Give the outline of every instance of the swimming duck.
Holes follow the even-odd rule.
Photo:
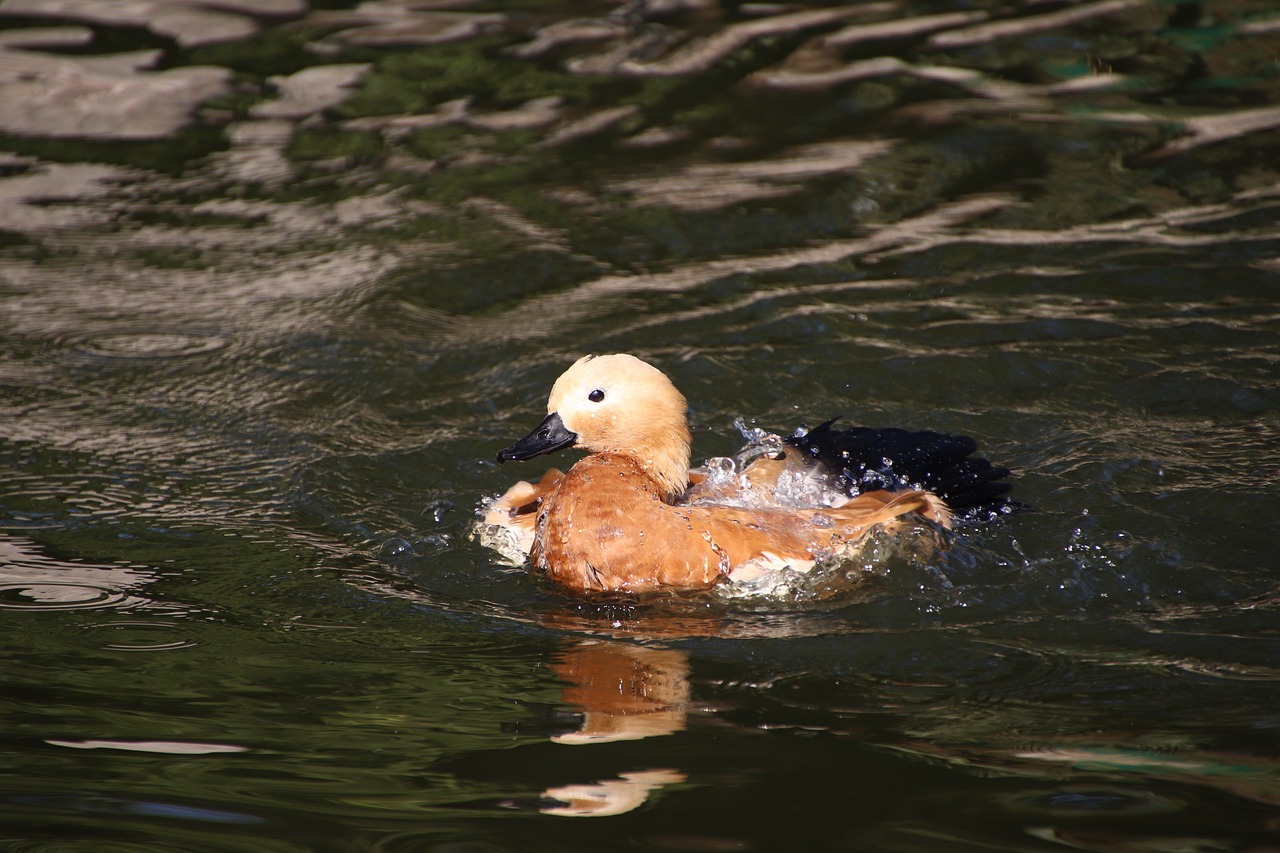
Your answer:
[[[564,587],[581,592],[641,592],[659,589],[702,589],[782,565],[801,572],[864,541],[873,531],[919,526],[924,520],[941,529],[950,528],[956,513],[1003,512],[1011,503],[1000,497],[1010,486],[998,481],[1009,472],[971,454],[976,447],[972,439],[935,433],[869,429],[835,430],[831,422],[782,442],[743,469],[729,489],[691,468],[686,399],[661,370],[631,355],[614,354],[582,357],[556,380],[549,395],[546,418],[528,435],[497,454],[498,462],[522,461],[570,447],[589,453],[564,473],[553,468],[538,483],[518,482],[488,507],[484,522],[510,533],[516,549],[536,569]],[[780,484],[798,477],[827,485],[821,505],[796,507],[772,499]]]

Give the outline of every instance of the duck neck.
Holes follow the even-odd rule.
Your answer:
[[[668,502],[688,489],[688,475],[690,455],[690,437],[686,430],[659,446],[634,448],[630,454],[644,471],[658,484],[662,498]]]

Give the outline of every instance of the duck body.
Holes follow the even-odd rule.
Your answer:
[[[700,589],[714,586],[750,565],[794,565],[804,570],[861,538],[874,526],[886,524],[914,512],[941,522],[950,518],[941,502],[921,491],[867,493],[859,502],[839,508],[773,508],[673,503],[664,500],[661,484],[630,458],[612,454],[598,454],[580,461],[542,498],[530,551],[530,563],[560,585],[582,591],[626,592],[671,588]]]
[[[939,530],[951,527],[954,509],[1001,509],[1005,470],[968,456],[975,447],[969,438],[893,430],[833,430],[830,422],[768,448],[729,478],[689,470],[689,437],[684,399],[661,371],[630,355],[581,358],[554,384],[545,420],[530,435],[498,454],[499,461],[522,460],[570,446],[586,448],[589,455],[563,474],[553,469],[539,483],[519,482],[489,506],[484,524],[507,535],[513,552],[562,587],[581,592],[643,592],[661,589],[704,589],[784,566],[801,572],[859,545],[874,531],[890,532],[927,525]],[[796,505],[796,484],[814,485],[815,505]]]
[[[667,586],[704,589],[716,583],[722,574],[720,562],[706,541],[695,535],[688,513],[663,500],[661,484],[631,458],[615,454],[598,454],[585,458],[573,466],[540,502],[529,558],[532,565],[563,586],[580,590],[618,591],[652,589]]]

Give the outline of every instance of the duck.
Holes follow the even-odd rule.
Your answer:
[[[551,386],[546,416],[529,434],[497,453],[498,463],[522,462],[570,448],[587,452],[565,472],[553,467],[539,481],[518,481],[485,507],[483,525],[506,536],[512,554],[565,590],[582,594],[705,590],[783,567],[801,573],[867,543],[874,534],[891,535],[923,527],[945,533],[962,517],[993,516],[1017,508],[1005,496],[1009,471],[972,454],[977,448],[973,439],[939,433],[862,427],[839,430],[834,419],[783,440],[761,443],[755,458],[728,477],[692,467],[687,400],[663,371],[634,355],[617,353],[579,357]],[[818,496],[803,506],[796,501],[797,485],[815,487],[799,493]]]

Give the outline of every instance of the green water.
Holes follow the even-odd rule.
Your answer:
[[[24,14],[0,19],[0,287],[0,676],[6,760],[0,772],[0,849],[18,851],[696,851],[745,850],[1263,852],[1280,846],[1280,622],[1275,541],[1280,531],[1280,113],[1280,21],[1268,3],[868,6],[864,8],[492,3],[452,11],[285,7],[184,23]],[[580,353],[629,351],[660,365],[689,399],[696,460],[735,451],[735,416],[780,432],[842,414],[850,423],[965,433],[1015,475],[1015,496],[1035,511],[959,530],[948,550],[927,560],[891,555],[839,594],[745,601],[702,595],[603,601],[568,597],[470,539],[479,502],[562,458],[498,467],[493,456],[541,420],[550,383]],[[846,28],[908,21],[915,34]],[[150,71],[119,54],[158,49]]]

